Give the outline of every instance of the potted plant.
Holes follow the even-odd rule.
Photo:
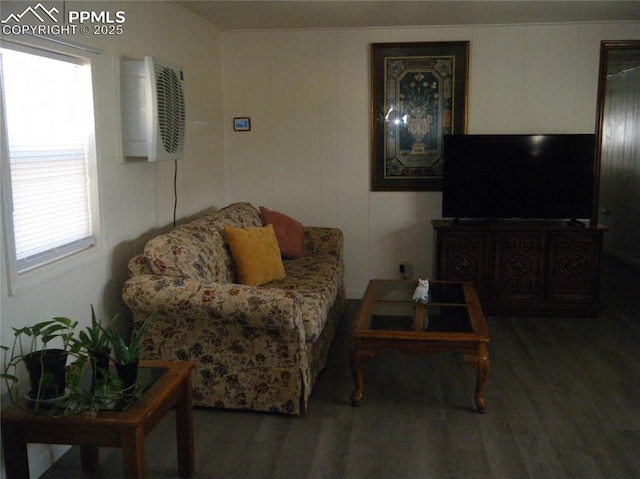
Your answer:
[[[84,330],[80,331],[76,340],[86,352],[91,362],[92,370],[92,391],[95,387],[96,383],[103,382],[108,378],[109,372],[109,355],[111,351],[109,338],[101,324],[96,318],[94,307],[91,304],[91,325]]]
[[[73,341],[74,331],[78,323],[67,318],[56,317],[52,319],[21,328],[14,328],[14,339],[11,347],[1,346],[4,351],[5,357],[4,369],[0,376],[5,380],[11,401],[17,404],[20,397],[18,386],[18,366],[23,362],[26,366],[30,380],[30,389],[27,393],[27,397],[37,407],[45,403],[54,402],[66,395],[67,365],[68,356],[81,356],[81,347]],[[52,348],[48,346],[52,341],[56,341],[60,347]]]
[[[118,326],[120,319],[120,315],[116,315],[104,330],[109,339],[112,346],[112,351],[111,358],[113,359],[118,375],[122,381],[125,395],[132,395],[136,392],[138,366],[141,349],[141,342],[153,316],[149,316],[138,330],[132,328],[128,341],[126,343],[119,331]]]

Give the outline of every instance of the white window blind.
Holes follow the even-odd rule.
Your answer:
[[[27,270],[94,245],[93,214],[90,168],[94,133],[92,89],[89,64],[84,60],[41,51],[26,52],[2,48],[2,74],[6,132],[10,171],[14,247],[18,273]]]

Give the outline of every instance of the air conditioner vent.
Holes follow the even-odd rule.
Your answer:
[[[156,85],[158,101],[158,119],[160,136],[165,150],[169,153],[175,153],[183,143],[184,138],[185,109],[183,92],[181,83],[176,70],[156,64],[154,67],[156,80]]]
[[[144,61],[123,61],[121,71],[123,147],[124,157],[147,157],[149,161],[180,159],[183,153],[185,137],[185,102],[183,84],[184,80],[182,68],[165,61],[150,57],[145,57]]]

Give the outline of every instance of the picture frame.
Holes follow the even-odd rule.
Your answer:
[[[250,131],[251,129],[251,122],[249,117],[234,117],[233,119],[233,123],[234,131]]]
[[[371,191],[442,191],[443,143],[445,134],[466,134],[469,42],[464,40],[447,42],[371,43]]]

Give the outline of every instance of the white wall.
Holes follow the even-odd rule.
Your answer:
[[[85,326],[90,320],[90,304],[94,305],[99,316],[107,319],[122,308],[120,291],[126,276],[128,258],[141,251],[144,237],[172,223],[174,162],[119,162],[118,72],[119,58],[124,56],[139,60],[145,55],[152,55],[184,66],[187,122],[185,155],[178,165],[178,220],[210,207],[222,207],[225,199],[224,152],[222,137],[221,62],[220,35],[208,24],[166,2],[66,2],[67,9],[125,11],[126,17],[122,35],[106,36],[72,36],[71,40],[102,49],[104,53],[94,56],[93,69],[101,213],[104,231],[101,238],[104,254],[80,266],[61,273],[55,279],[13,296],[9,297],[5,256],[2,257],[1,336],[1,344],[11,343],[11,327],[17,327],[59,315],[79,319]],[[60,448],[34,446],[30,451],[32,477],[38,477],[58,455]],[[3,1],[2,12],[3,19],[9,6]]]
[[[306,224],[342,227],[345,237],[346,283],[348,297],[360,298],[369,279],[376,277],[396,277],[400,261],[411,261],[415,277],[429,277],[433,270],[433,236],[430,221],[440,216],[441,192],[369,192],[370,136],[370,43],[389,42],[470,40],[470,66],[467,133],[594,133],[595,125],[600,40],[640,38],[639,22],[552,25],[478,26],[378,29],[231,32],[223,34],[224,83],[224,132],[228,202],[244,200],[281,210]],[[251,116],[252,132],[232,132],[233,116]]]

